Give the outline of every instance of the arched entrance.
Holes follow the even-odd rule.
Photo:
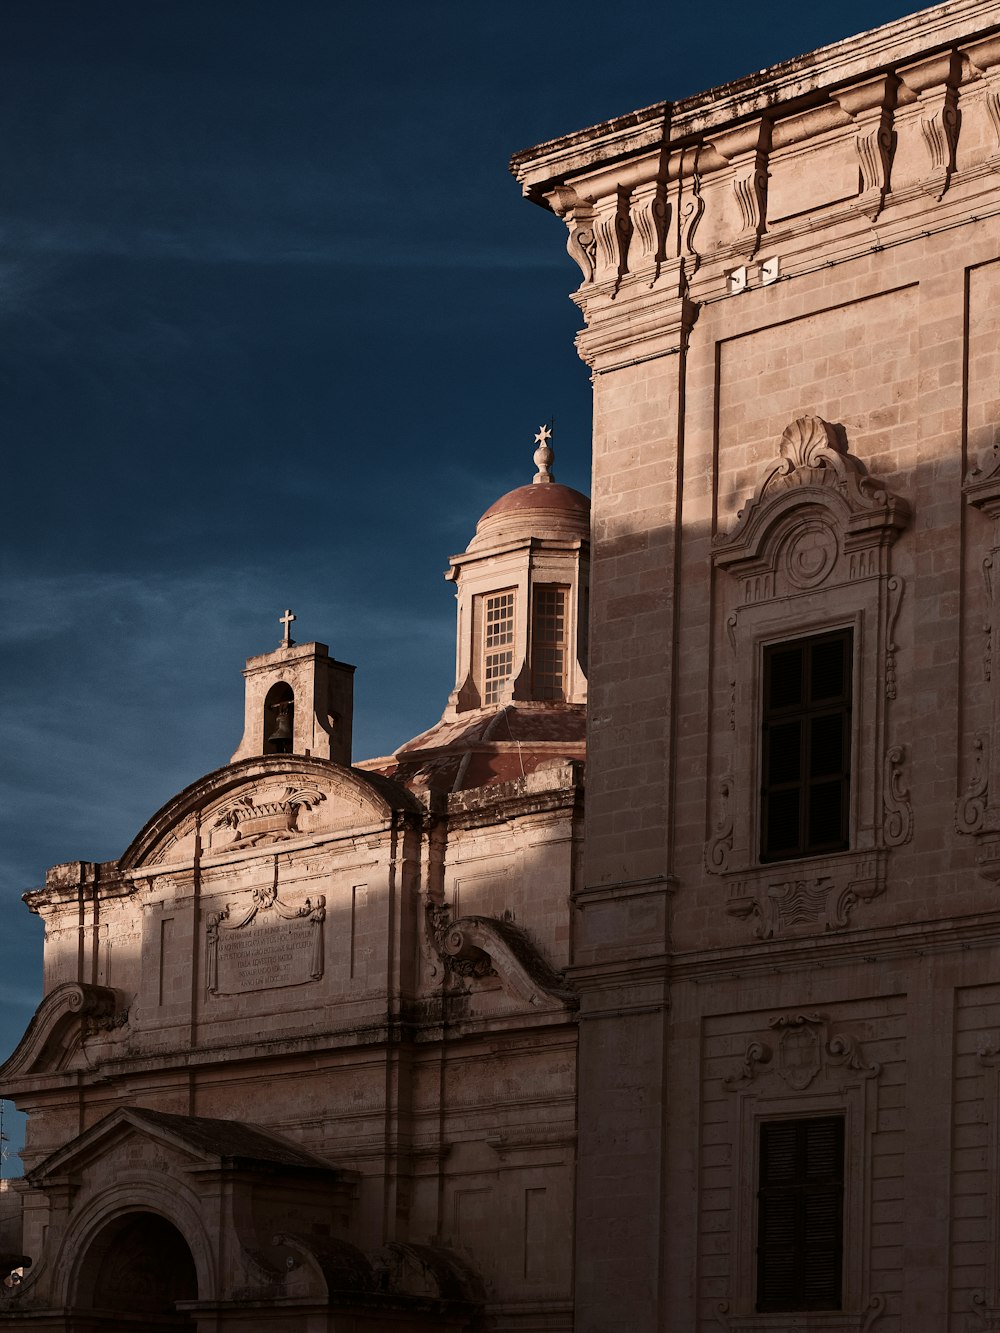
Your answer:
[[[192,1330],[196,1321],[176,1308],[177,1301],[197,1300],[197,1274],[191,1251],[177,1228],[157,1214],[138,1211],[122,1215],[107,1224],[92,1242],[80,1266],[74,1307],[79,1313],[79,1323],[74,1323],[75,1333],[145,1333],[149,1330]]]

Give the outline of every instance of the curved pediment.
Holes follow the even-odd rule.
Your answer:
[[[842,430],[818,417],[802,417],[791,423],[782,434],[776,459],[766,466],[754,494],[739,512],[732,531],[715,536],[713,558],[716,565],[738,574],[761,573],[773,568],[780,549],[788,546],[788,528],[805,509],[813,509],[818,537],[801,552],[792,554],[792,566],[802,564],[803,587],[822,580],[809,566],[831,564],[836,548],[853,551],[890,544],[910,520],[910,507],[903,498],[890,492],[883,482],[869,474],[862,461],[848,451]],[[826,543],[830,548],[825,562],[821,548]],[[831,534],[832,542],[823,534],[824,527]]]
[[[96,1020],[105,1020],[123,1011],[123,1000],[116,991],[108,987],[69,982],[55,987],[45,996],[32,1018],[24,1035],[12,1054],[0,1067],[0,1084],[9,1096],[18,1080],[60,1072],[66,1069],[79,1049],[89,1023]]]
[[[511,923],[483,916],[467,916],[448,923],[440,931],[440,951],[456,971],[456,965],[466,964],[465,976],[486,975],[488,970],[498,977],[505,993],[520,1006],[528,1005],[540,1012],[546,1010],[574,1010],[578,1004],[578,996],[548,964],[527,937]],[[485,963],[488,969],[476,970]]]
[[[244,760],[210,773],[174,797],[146,824],[119,861],[119,870],[126,871],[192,860],[199,841],[201,855],[216,855],[388,822],[395,810],[419,814],[423,807],[402,787],[388,779],[318,758],[287,755],[268,755]]]

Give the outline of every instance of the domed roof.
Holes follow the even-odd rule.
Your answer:
[[[510,491],[498,499],[481,517],[480,522],[498,515],[537,509],[550,509],[585,516],[590,513],[590,501],[588,497],[573,488],[551,481],[546,484],[525,484]]]
[[[550,444],[551,428],[543,425],[534,439],[538,446],[533,455],[538,471],[532,482],[509,491],[492,504],[479,519],[469,550],[488,548],[504,540],[517,536],[585,537],[589,531],[590,501],[587,496],[572,488],[556,482],[550,470],[554,455]]]

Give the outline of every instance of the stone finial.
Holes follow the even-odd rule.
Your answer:
[[[279,618],[279,622],[284,626],[284,635],[281,647],[288,649],[294,645],[290,632],[291,624],[298,618],[287,608],[283,616]]]
[[[534,438],[538,446],[534,452],[533,459],[537,467],[538,471],[532,480],[534,484],[552,483],[555,479],[551,467],[554,457],[554,452],[550,444],[553,431],[551,426],[543,424]]]

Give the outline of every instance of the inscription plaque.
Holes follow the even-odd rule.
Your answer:
[[[325,897],[321,896],[313,903],[309,898],[298,908],[281,902],[276,893],[257,890],[252,908],[239,921],[231,922],[229,904],[221,911],[209,915],[206,928],[207,988],[210,993],[223,995],[300,985],[319,979],[323,973],[323,933],[325,917]]]
[[[312,926],[308,919],[283,920],[259,916],[242,929],[222,932],[218,940],[217,993],[228,994],[300,984],[311,980]]]

